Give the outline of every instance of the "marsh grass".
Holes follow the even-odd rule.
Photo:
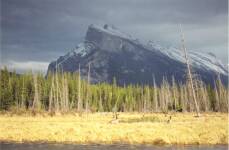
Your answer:
[[[228,144],[228,115],[225,113],[203,113],[200,118],[193,117],[196,115],[192,113],[179,113],[164,115],[166,114],[145,114],[144,116],[140,113],[120,113],[119,118],[120,122],[116,124],[109,123],[113,118],[113,113],[96,113],[82,114],[81,118],[77,113],[71,112],[73,113],[57,114],[51,117],[48,113],[38,113],[35,117],[28,114],[22,116],[16,114],[11,116],[7,113],[0,115],[0,141],[23,142],[41,142],[72,143],[89,144],[93,143],[106,144],[118,143],[139,144],[154,144],[158,145],[171,144],[176,144],[180,145],[187,144]],[[168,123],[169,116],[172,116],[172,121]]]
[[[159,117],[155,116],[143,116],[145,117],[133,118],[129,118],[120,120],[120,123],[133,123],[148,122],[155,122],[153,123],[157,122],[161,122],[166,120],[161,120]]]

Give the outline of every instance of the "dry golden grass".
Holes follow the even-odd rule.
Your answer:
[[[47,115],[38,115],[34,117],[30,116],[16,116],[0,115],[0,141],[23,142],[48,142],[79,143],[83,144],[98,143],[106,144],[117,143],[140,144],[228,144],[228,115],[220,113],[212,113],[204,114],[199,118],[194,117],[195,114],[188,113],[184,114],[181,113],[171,114],[172,118],[171,122],[169,124],[167,121],[170,115],[165,116],[164,114],[146,114],[144,119],[140,113],[121,113],[119,116],[119,123],[115,124],[108,123],[112,118],[112,113],[96,113],[87,115],[85,114],[81,117],[71,114],[72,115],[57,116],[51,117]]]

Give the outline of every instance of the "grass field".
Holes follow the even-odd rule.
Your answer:
[[[195,114],[187,113],[179,113],[164,115],[166,114],[147,114],[142,118],[143,115],[138,113],[120,113],[118,123],[109,123],[112,119],[112,113],[97,113],[93,114],[83,114],[82,118],[75,114],[62,115],[51,117],[45,114],[33,117],[29,115],[11,116],[4,114],[0,115],[0,141],[17,142],[46,142],[69,143],[75,143],[88,144],[95,143],[106,144],[117,143],[140,144],[228,144],[228,115],[220,113],[208,113],[202,114],[202,116],[198,118],[194,117]],[[171,115],[172,117],[170,123],[168,121]]]

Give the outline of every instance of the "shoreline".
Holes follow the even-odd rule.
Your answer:
[[[21,142],[15,141],[0,141],[0,145],[3,144],[17,144],[34,145],[44,145],[42,144],[49,145],[72,145],[79,146],[77,145],[86,146],[110,146],[115,145],[138,146],[143,146],[141,145],[150,146],[167,147],[189,147],[193,146],[204,147],[224,146],[225,146],[229,147],[229,144],[162,144],[144,143],[140,144],[134,143],[135,144],[131,143],[83,143],[65,142],[54,142],[48,141],[50,142],[44,141],[46,142],[38,141],[33,142],[29,141],[25,141]]]
[[[172,146],[190,146],[229,146],[229,143],[225,143],[211,144],[203,144],[205,143],[198,144],[194,143],[186,144],[162,144],[146,143],[124,143],[120,142],[108,143],[84,143],[70,142],[64,141],[66,142],[49,141],[15,141],[11,140],[13,141],[0,141],[0,144],[38,144],[57,145],[55,144],[60,145],[133,145],[138,146],[142,145],[157,146],[169,146],[167,147]]]
[[[195,118],[193,113],[187,113],[183,114],[181,113],[169,114],[167,115],[158,113],[146,114],[145,120],[141,118],[142,114],[140,113],[120,113],[119,123],[113,124],[109,123],[112,118],[112,113],[107,113],[106,115],[98,113],[88,114],[88,116],[79,117],[74,115],[52,116],[54,117],[44,116],[37,116],[33,117],[29,116],[14,116],[0,115],[0,142],[19,143],[35,143],[58,144],[99,144],[103,145],[112,144],[118,144],[139,145],[143,144],[150,145],[222,145],[228,145],[228,114],[224,113],[205,113],[199,118]],[[172,116],[172,122],[167,123],[168,116]]]

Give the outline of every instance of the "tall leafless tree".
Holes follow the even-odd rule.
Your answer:
[[[87,88],[86,99],[86,113],[88,113],[89,109],[89,105],[90,91],[90,63],[89,61],[88,72],[87,84]]]
[[[189,59],[186,47],[185,48],[185,44],[184,33],[183,33],[181,25],[180,24],[181,39],[182,45],[182,49],[184,53],[185,58],[188,71],[188,77],[190,81],[191,91],[192,89],[192,94],[194,101],[196,112],[198,118],[200,116],[199,107],[197,103],[196,95],[193,82],[193,78],[190,65]]]
[[[77,109],[80,114],[82,110],[82,106],[81,93],[81,83],[80,70],[80,65],[79,63],[79,67],[78,78],[78,103],[77,107],[79,107]]]

